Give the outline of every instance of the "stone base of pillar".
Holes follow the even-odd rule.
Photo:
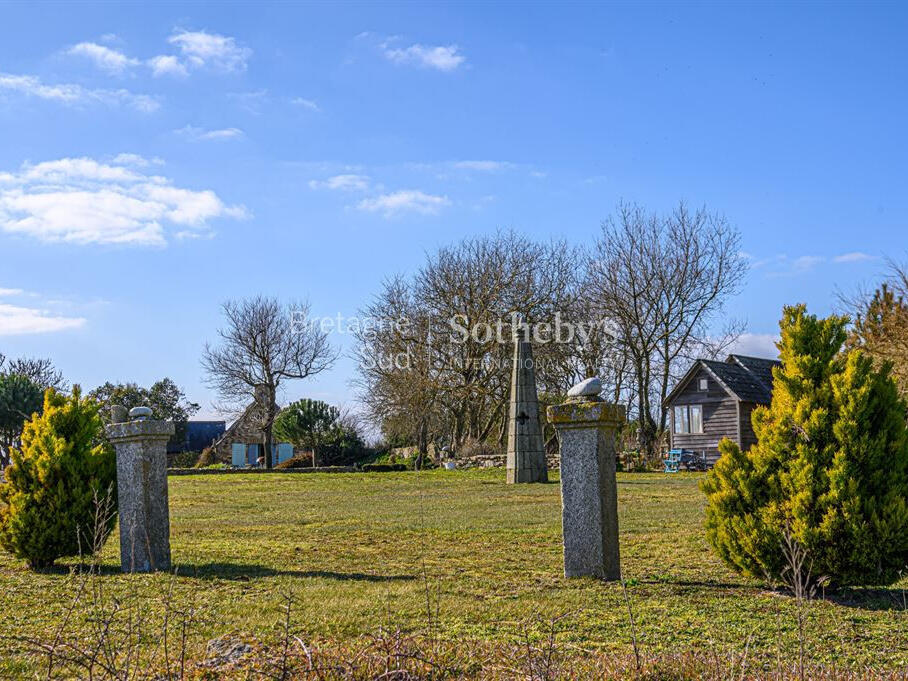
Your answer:
[[[548,417],[558,433],[561,455],[561,476],[564,573],[566,577],[591,576],[607,580],[619,580],[621,576],[618,538],[617,495],[614,436],[616,428],[624,421],[624,407],[598,401],[579,401],[548,407]]]
[[[506,470],[506,480],[507,484],[548,482],[547,467],[543,465],[541,466],[534,466],[530,467],[526,466],[519,468],[508,466]]]

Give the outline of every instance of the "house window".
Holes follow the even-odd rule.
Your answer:
[[[690,417],[690,433],[703,433],[702,420],[702,405],[692,405],[689,407]]]
[[[702,414],[702,405],[684,405],[673,407],[673,432],[677,434],[697,434],[703,432]]]
[[[707,391],[708,389],[708,380],[705,378],[700,378],[698,382],[698,386],[700,391]]]

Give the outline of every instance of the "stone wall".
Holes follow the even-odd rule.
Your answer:
[[[175,468],[167,470],[167,476],[200,475],[266,474],[324,473],[352,473],[358,470],[353,466],[327,466],[327,467],[280,469],[250,468],[213,468],[204,468],[200,469],[192,468]]]
[[[506,454],[491,454],[471,456],[472,457],[455,458],[458,468],[497,468],[506,466]],[[559,455],[547,454],[546,459],[547,470],[551,471],[555,471],[559,469],[560,459]]]

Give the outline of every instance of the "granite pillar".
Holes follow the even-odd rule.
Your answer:
[[[166,444],[175,431],[173,422],[146,420],[150,413],[150,408],[136,408],[129,412],[132,420],[107,426],[108,436],[116,451],[121,568],[123,572],[144,572],[171,569],[169,531]]]
[[[598,395],[601,387],[597,379],[589,379],[571,389],[567,403],[547,408],[548,418],[557,431],[560,448],[564,573],[566,577],[591,576],[607,580],[619,580],[621,576],[618,536],[617,493],[615,458],[615,431],[625,418],[624,406],[604,403]]]

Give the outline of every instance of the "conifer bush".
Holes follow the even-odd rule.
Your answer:
[[[860,350],[843,351],[848,318],[833,316],[823,319],[808,315],[804,305],[784,308],[779,346],[782,366],[776,369],[771,406],[753,410],[753,424],[758,443],[745,452],[727,438],[720,445],[721,458],[701,485],[707,496],[706,527],[708,540],[724,563],[747,576],[783,579],[785,568],[781,543],[786,530],[806,551],[811,575],[827,577],[839,585],[890,584],[908,567],[908,433],[906,429],[906,406],[899,395],[887,364],[875,368],[871,358]]]
[[[79,387],[75,386],[70,397],[49,389],[45,392],[43,414],[35,416],[24,425],[21,450],[12,449],[12,463],[5,471],[6,483],[0,485],[0,545],[35,568],[47,567],[60,557],[90,553],[98,544],[99,534],[105,538],[115,522],[116,514],[111,512],[98,519],[98,506],[116,509],[116,469],[115,456],[110,445],[101,441],[103,425],[95,401],[82,398]]]

